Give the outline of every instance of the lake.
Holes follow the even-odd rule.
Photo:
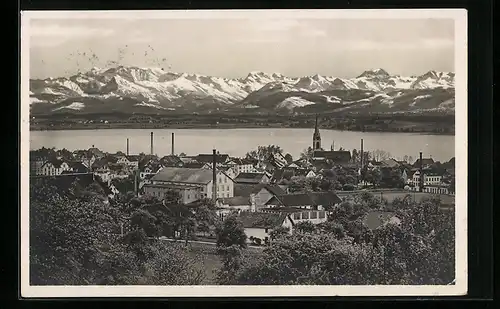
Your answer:
[[[35,131],[30,131],[30,149],[37,149],[43,147],[65,148],[70,150],[87,149],[93,145],[106,152],[126,151],[126,139],[129,138],[129,154],[150,153],[150,132],[154,132],[154,153],[163,156],[171,153],[171,133],[175,133],[175,154],[183,153],[194,155],[201,153],[211,153],[214,148],[221,153],[227,153],[233,156],[243,156],[249,151],[255,149],[260,145],[277,145],[296,159],[304,149],[312,145],[312,137],[313,129],[277,128],[255,129],[245,128],[243,129],[122,129]],[[424,157],[431,157],[435,160],[446,161],[455,156],[455,137],[448,135],[432,135],[409,133],[367,132],[341,131],[321,129],[322,147],[328,150],[334,141],[335,151],[341,147],[348,150],[360,149],[360,140],[364,138],[364,151],[371,151],[379,149],[390,153],[393,158],[400,159],[406,155],[411,156],[416,160],[421,150]]]

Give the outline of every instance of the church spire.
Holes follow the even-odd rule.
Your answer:
[[[316,115],[315,125],[315,129],[313,135],[313,150],[321,150],[321,139],[319,130],[318,125],[318,115]]]

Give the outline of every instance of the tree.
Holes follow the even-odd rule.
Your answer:
[[[293,158],[291,154],[289,153],[288,152],[285,156],[285,159],[287,162],[289,164],[293,162]]]
[[[314,151],[313,151],[312,147],[308,147],[300,154],[300,158],[309,162],[312,160]]]
[[[274,240],[287,235],[289,234],[290,230],[288,227],[280,226],[279,227],[272,230],[269,235],[271,240]]]
[[[31,181],[30,187],[30,280],[32,285],[100,285],[105,284],[118,285],[122,284],[129,285],[142,284],[161,285],[201,284],[204,274],[194,267],[196,262],[185,251],[178,248],[174,244],[148,240],[145,230],[154,232],[157,218],[143,210],[135,211],[130,224],[136,227],[121,237],[120,224],[128,220],[125,212],[119,207],[104,203],[97,195],[83,199],[79,196],[72,195],[70,191],[64,192],[42,181]]]
[[[351,162],[356,164],[356,162],[357,164],[360,158],[360,154],[357,149],[353,149],[352,151],[351,158]]]
[[[314,224],[309,221],[303,221],[296,224],[294,229],[302,233],[312,233],[316,231],[316,228]]]
[[[233,214],[225,218],[225,220],[216,228],[217,242],[217,247],[229,247],[234,245],[244,249],[248,246],[246,242],[247,238],[243,226],[237,215]]]
[[[273,145],[270,145],[266,146],[258,146],[258,150],[253,150],[247,153],[246,156],[248,158],[257,160],[261,161],[265,161],[268,160],[271,155],[279,154],[283,154],[283,150],[279,147],[281,146]]]

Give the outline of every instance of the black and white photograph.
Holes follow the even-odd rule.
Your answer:
[[[21,48],[21,293],[23,297],[102,297],[325,296],[466,295],[467,287],[467,28],[465,10],[404,10],[65,11],[22,11]]]

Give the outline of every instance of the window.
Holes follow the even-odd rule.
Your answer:
[[[229,191],[229,184],[227,187],[227,191]]]
[[[265,232],[266,233],[268,233],[268,229],[266,227]]]
[[[325,218],[325,214],[326,214],[324,211],[320,211],[319,214],[318,213],[320,219],[321,219]]]
[[[302,219],[309,219],[309,212],[302,212]]]
[[[314,211],[309,214],[311,214],[310,218],[313,219],[317,219],[318,215],[318,213]]]
[[[297,212],[293,214],[293,219],[296,220],[300,220],[301,218],[301,213],[299,212]]]

